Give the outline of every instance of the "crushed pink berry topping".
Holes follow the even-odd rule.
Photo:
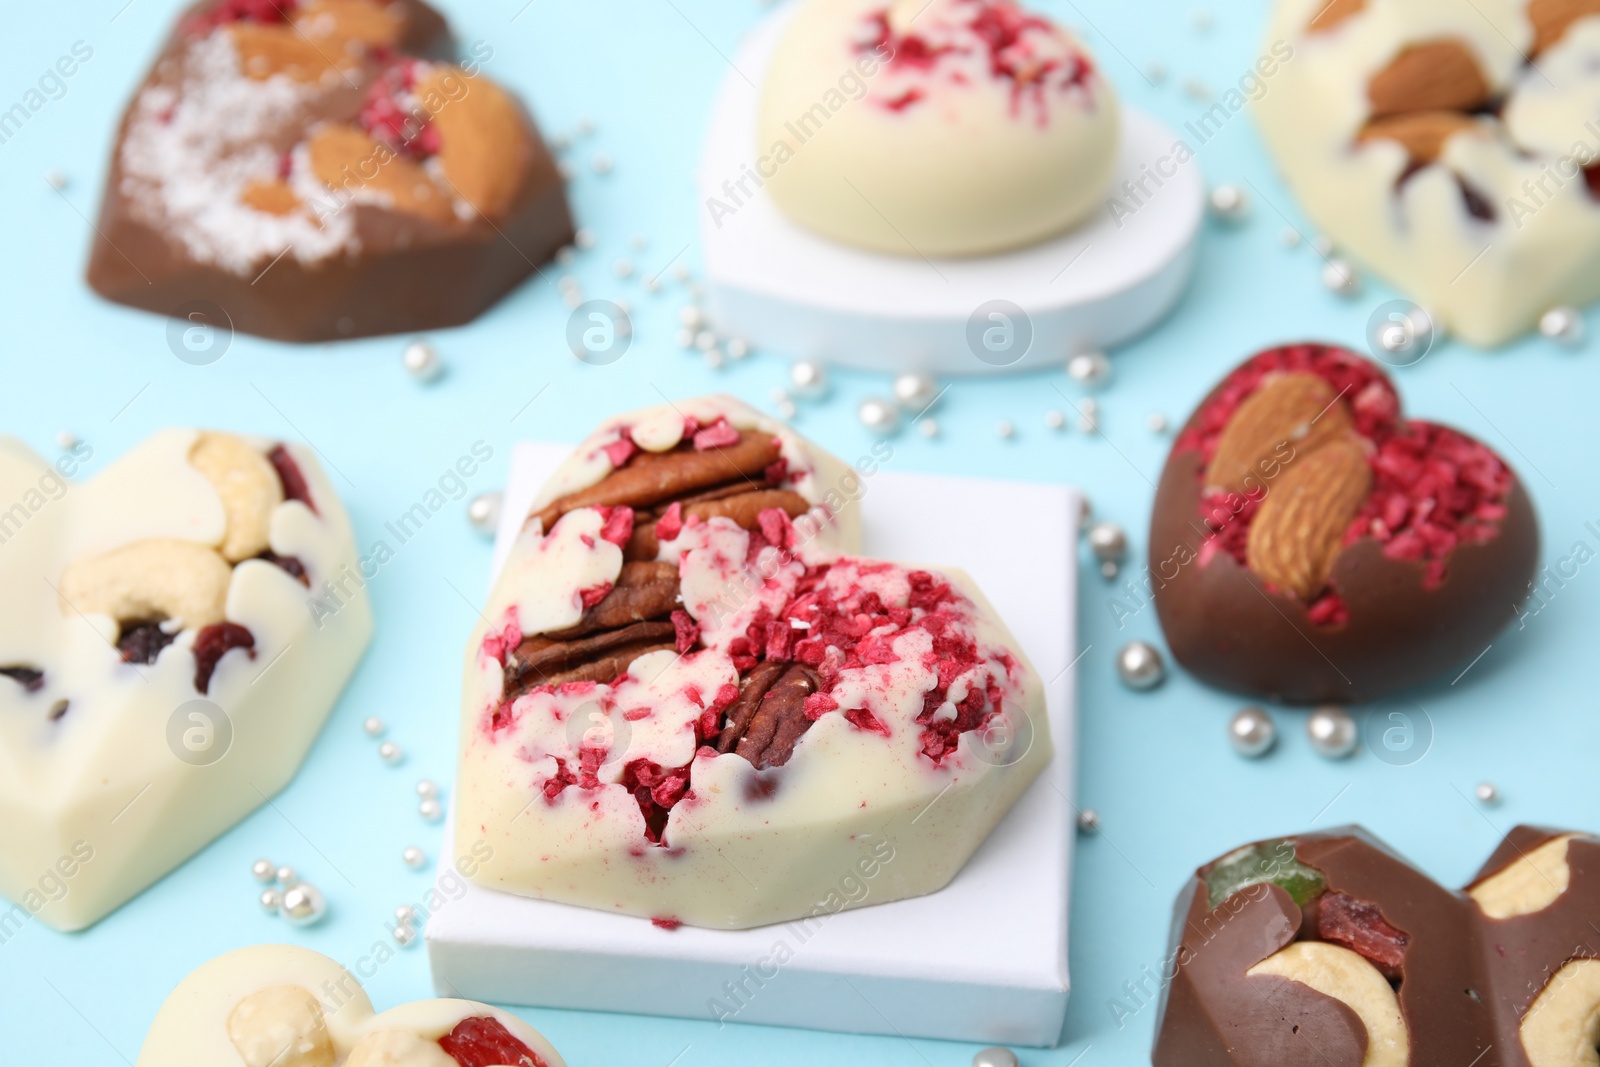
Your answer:
[[[236,623],[224,622],[205,627],[197,633],[193,647],[196,664],[194,683],[195,689],[203,695],[208,693],[209,685],[219,661],[227,653],[235,649],[246,649],[251,659],[255,658],[255,638],[249,629]]]
[[[196,35],[208,33],[223,26],[244,22],[266,24],[288,22],[298,7],[298,0],[222,0],[208,11],[197,14],[184,23],[184,32]]]
[[[318,510],[303,472],[294,457],[284,445],[278,444],[270,451],[267,458],[277,472],[286,500],[301,502],[316,515]]]
[[[1450,554],[1460,545],[1485,543],[1497,535],[1515,479],[1509,467],[1488,447],[1456,431],[1429,422],[1402,419],[1399,396],[1377,364],[1342,348],[1302,343],[1264,351],[1233,371],[1178,439],[1174,452],[1197,452],[1208,465],[1238,408],[1272,376],[1285,373],[1312,373],[1325,380],[1348,409],[1356,434],[1368,443],[1373,479],[1369,496],[1343,537],[1346,548],[1368,538],[1381,542],[1388,558],[1424,563],[1424,588],[1435,588],[1446,578]],[[1271,486],[1266,484],[1250,495],[1212,489],[1201,494],[1200,517],[1210,535],[1198,556],[1202,567],[1224,553],[1245,565],[1249,528]],[[1348,621],[1348,611],[1336,589],[1329,588],[1309,602],[1308,617],[1315,626],[1336,626]]]
[[[659,541],[675,541],[681,533],[683,525],[682,503],[675,501],[667,509],[657,521],[655,527],[655,532]]]
[[[640,450],[628,434],[624,432],[620,438],[601,447],[614,469],[623,467]]]
[[[1009,85],[1014,116],[1030,104],[1040,126],[1048,123],[1050,93],[1088,89],[1094,74],[1094,64],[1058,27],[1045,18],[1022,9],[1011,0],[951,0],[930,14],[931,27],[902,34],[895,31],[888,7],[868,15],[858,50],[888,57],[888,69],[930,76],[942,74],[953,84],[966,84],[968,65],[959,60],[975,56],[991,78]],[[879,101],[888,111],[907,111],[928,97],[923,88],[913,85]]]
[[[516,1037],[496,1017],[484,1016],[465,1019],[438,1041],[439,1046],[462,1067],[548,1067],[546,1061]]]
[[[375,138],[408,157],[420,160],[437,154],[440,149],[440,137],[437,129],[413,94],[423,62],[410,58],[401,58],[393,63],[373,84],[358,117],[358,124]]]
[[[620,547],[626,547],[634,529],[635,513],[631,507],[619,506],[608,508],[598,508],[602,518],[601,538]]]
[[[690,767],[664,768],[649,760],[640,759],[629,762],[624,768],[622,783],[635,798],[645,819],[647,839],[654,844],[662,843],[672,808],[687,795],[689,787]]]
[[[670,917],[655,917],[651,919],[652,925],[656,927],[670,932],[678,929],[684,925],[682,921],[676,918]]]
[[[725,448],[738,444],[741,438],[740,432],[723,418],[709,426],[698,430],[693,435],[693,446],[696,451],[706,451],[716,448]]]

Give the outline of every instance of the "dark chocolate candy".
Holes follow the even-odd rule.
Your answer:
[[[1593,924],[1600,911],[1600,839],[1579,835],[1567,843],[1568,886],[1540,910],[1508,918],[1491,918],[1469,894],[1488,878],[1565,832],[1523,827],[1513,829],[1466,891],[1448,892],[1363,830],[1349,827],[1246,847],[1199,869],[1176,901],[1169,983],[1164,991],[1152,1061],[1155,1067],[1286,1067],[1297,1064],[1360,1067],[1367,1053],[1368,1036],[1360,1017],[1341,1001],[1288,978],[1247,972],[1294,941],[1328,941],[1358,952],[1383,973],[1398,947],[1398,965],[1389,976],[1404,1021],[1410,1067],[1465,1063],[1485,1067],[1533,1067],[1521,1036],[1530,1007],[1566,964],[1574,960],[1600,960],[1600,936]],[[1301,906],[1278,882],[1292,881],[1270,857],[1291,848],[1295,870],[1309,868],[1320,875],[1324,890]],[[1252,884],[1235,871],[1238,856],[1260,855],[1263,875]],[[1213,908],[1211,898],[1218,870],[1226,867],[1223,889],[1239,886]],[[1349,938],[1351,921],[1363,922],[1379,935]],[[1331,922],[1324,908],[1351,909],[1360,919],[1343,916]]]
[[[87,271],[91,287],[111,300],[208,325],[301,342],[440,328],[470,321],[506,294],[574,236],[563,179],[524,108],[480,73],[470,76],[446,58],[453,50],[445,21],[421,0],[385,5],[357,0],[284,0],[268,5],[238,0],[207,0],[187,11],[123,118]],[[465,69],[482,66],[488,58],[475,49]]]
[[[1203,401],[1178,437],[1159,485],[1150,534],[1150,583],[1166,638],[1176,659],[1199,679],[1223,689],[1290,703],[1359,702],[1429,678],[1480,654],[1526,599],[1537,563],[1539,530],[1530,498],[1513,472],[1487,447],[1451,429],[1401,417],[1399,395],[1377,364],[1343,349],[1306,343],[1262,352],[1234,371]],[[1271,385],[1280,396],[1277,417],[1250,404]],[[1311,387],[1297,398],[1286,379]],[[1260,448],[1239,447],[1239,437],[1253,437]],[[1231,492],[1210,488],[1233,477]]]

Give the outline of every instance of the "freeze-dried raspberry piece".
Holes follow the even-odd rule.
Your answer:
[[[601,538],[620,547],[626,547],[633,533],[635,514],[633,508],[622,506],[610,508],[598,508],[602,516]]]
[[[545,1061],[507,1030],[500,1021],[492,1017],[484,1016],[465,1019],[438,1041],[440,1047],[462,1067],[548,1067]]]
[[[210,682],[218,662],[229,651],[242,648],[248,650],[251,659],[255,658],[255,639],[250,630],[239,624],[224,622],[205,627],[197,634],[193,648],[196,661],[195,689],[204,696],[208,691]]]
[[[740,431],[723,419],[719,419],[710,426],[696,431],[693,435],[693,446],[696,451],[707,451],[712,449],[730,447],[739,443],[741,439]]]
[[[631,438],[625,434],[617,440],[602,446],[602,450],[607,456],[613,469],[622,467],[640,450]]]
[[[1395,928],[1384,919],[1377,905],[1356,899],[1342,893],[1329,891],[1320,899],[1317,915],[1318,937],[1349,948],[1372,962],[1384,975],[1392,980],[1399,978],[1410,936]]]

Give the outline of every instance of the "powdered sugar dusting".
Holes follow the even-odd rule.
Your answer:
[[[268,142],[273,135],[298,121],[320,90],[282,75],[254,81],[242,73],[237,50],[229,33],[219,31],[194,40],[171,62],[180,73],[177,85],[152,85],[137,98],[120,159],[124,175],[122,191],[139,217],[176,237],[193,259],[241,275],[252,275],[287,250],[301,263],[314,263],[358,248],[352,216],[326,212],[320,221],[304,209],[280,217],[248,207],[240,198],[252,183],[274,181],[281,177],[282,155]],[[292,154],[288,183],[306,203],[329,195],[309,171],[304,151]]]

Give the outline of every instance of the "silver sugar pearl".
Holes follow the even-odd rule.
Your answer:
[[[724,366],[725,358],[720,348],[713,347],[704,351],[704,360],[707,366],[713,370],[719,370]]]
[[[696,348],[703,352],[709,352],[717,348],[717,338],[714,332],[708,329],[701,329],[696,333],[694,343]]]
[[[1090,547],[1097,559],[1103,562],[1119,562],[1126,558],[1128,547],[1126,534],[1119,525],[1109,522],[1100,522],[1089,528],[1087,536]]]
[[[940,386],[936,379],[929,375],[921,373],[906,373],[895,377],[892,386],[892,392],[895,400],[904,410],[914,413],[924,412],[933,404],[940,394]]]
[[[1111,581],[1117,578],[1120,573],[1120,564],[1114,561],[1105,561],[1100,564],[1100,570],[1103,578],[1107,581]]]
[[[631,261],[623,258],[618,258],[613,265],[613,271],[616,277],[620,279],[628,279],[634,274],[634,266]]]
[[[1276,729],[1274,721],[1267,711],[1260,707],[1250,706],[1237,711],[1229,723],[1229,740],[1236,752],[1248,758],[1259,758],[1272,749],[1276,740]]]
[[[419,815],[427,822],[437,822],[443,817],[443,809],[441,803],[436,799],[430,798],[420,801],[418,808]]]
[[[422,870],[426,865],[428,860],[425,852],[422,848],[415,846],[405,848],[402,854],[402,861],[410,870]]]
[[[1220,221],[1230,224],[1237,224],[1246,220],[1250,214],[1251,200],[1247,191],[1240,187],[1232,184],[1221,184],[1212,189],[1209,196],[1209,203],[1212,214]]]
[[[730,338],[724,345],[725,352],[729,359],[737,361],[746,358],[750,353],[750,347],[747,341],[740,338]]]
[[[692,330],[697,330],[706,321],[702,309],[695,305],[689,304],[682,307],[679,312],[679,321],[681,325]]]
[[[401,763],[404,759],[403,749],[396,743],[392,741],[385,741],[378,747],[378,755],[384,762],[392,766]]]
[[[687,282],[691,277],[691,272],[688,266],[680,263],[675,265],[672,269],[672,275],[673,279],[679,282]]]
[[[592,157],[591,164],[592,170],[598,175],[608,175],[613,169],[614,165],[610,156],[604,153],[597,153]]]
[[[918,422],[918,430],[922,437],[931,440],[937,438],[942,430],[937,420],[931,417],[925,417]]]
[[[1077,827],[1080,832],[1086,834],[1094,834],[1100,829],[1100,818],[1097,811],[1092,808],[1085,808],[1080,811],[1077,818]]]
[[[1351,755],[1359,743],[1359,732],[1355,720],[1343,706],[1325,705],[1314,709],[1308,718],[1306,727],[1311,746],[1318,754],[1331,759],[1339,759]]]
[[[1547,311],[1541,316],[1538,326],[1540,333],[1546,338],[1567,346],[1577,346],[1583,342],[1585,323],[1581,313],[1575,308],[1568,306],[1557,306]]]
[[[789,368],[790,389],[794,396],[804,400],[819,400],[826,396],[829,390],[828,374],[825,366],[812,360],[796,360]]]
[[[1334,245],[1331,239],[1324,235],[1319,235],[1313,239],[1313,247],[1318,254],[1324,257],[1331,256],[1334,250]]]
[[[419,798],[425,799],[438,797],[440,791],[438,785],[430,779],[422,779],[417,782],[415,790]]]
[[[1066,366],[1067,374],[1078,387],[1089,390],[1102,388],[1110,380],[1112,369],[1109,358],[1101,351],[1080,353],[1069,359]]]
[[[369,737],[376,738],[380,737],[386,732],[386,726],[382,719],[376,716],[369,716],[363,722],[363,730]]]
[[[503,495],[502,491],[489,491],[476,496],[468,503],[467,514],[470,525],[477,533],[489,537],[494,536],[500,523]]]
[[[592,230],[585,228],[581,228],[576,231],[574,238],[574,243],[578,249],[585,251],[589,250],[595,247],[597,240],[596,236]]]
[[[1012,421],[1008,419],[1002,419],[996,423],[995,431],[998,437],[1003,440],[1011,440],[1015,435],[1015,427]]]
[[[897,409],[889,402],[877,397],[869,397],[861,402],[857,412],[859,421],[866,429],[880,435],[886,436],[895,433],[899,427],[899,415]]]
[[[69,184],[69,180],[66,174],[60,170],[52,168],[45,171],[44,175],[44,179],[49,186],[58,191],[62,190]]]
[[[309,926],[321,920],[327,914],[327,903],[321,891],[308,883],[301,883],[290,888],[284,892],[281,907],[282,916],[294,926]]]
[[[428,382],[437,379],[443,371],[443,364],[435,348],[428,341],[416,340],[407,345],[403,352],[402,358],[405,369],[415,379],[421,382]]]
[[[1327,261],[1323,268],[1322,277],[1323,285],[1334,294],[1344,297],[1353,297],[1361,291],[1361,278],[1354,265],[1344,258],[1335,258]]]
[[[272,888],[261,891],[258,900],[263,911],[269,914],[277,914],[282,906],[283,895],[280,890]]]
[[[973,1056],[972,1067],[1018,1067],[1018,1058],[1011,1050],[1003,1047],[992,1047],[980,1051]]]
[[[263,884],[272,884],[276,879],[276,866],[268,859],[263,858],[256,861],[252,867],[252,874],[257,881]]]
[[[1135,640],[1127,643],[1118,651],[1116,662],[1117,673],[1122,682],[1132,689],[1140,691],[1148,690],[1160,685],[1167,675],[1163,656],[1155,646],[1143,640]]]
[[[1046,412],[1045,418],[1045,422],[1048,428],[1055,431],[1060,431],[1065,430],[1068,426],[1068,421],[1064,413],[1059,410],[1052,409]]]
[[[410,926],[403,924],[398,924],[391,929],[391,937],[400,948],[409,948],[414,945],[417,939],[416,931]]]
[[[776,403],[774,409],[781,419],[788,421],[793,421],[798,415],[798,409],[794,403],[786,398],[786,399]]]
[[[1285,227],[1279,234],[1280,243],[1287,249],[1293,249],[1298,247],[1302,242],[1302,236],[1299,231],[1292,227]]]
[[[637,251],[641,251],[647,248],[649,244],[648,238],[642,233],[634,233],[629,240],[630,247]]]
[[[80,442],[77,436],[71,429],[63,429],[58,431],[55,438],[55,442],[58,448],[64,451],[70,451]]]
[[[417,914],[415,908],[409,905],[401,905],[395,908],[394,914],[397,921],[401,924],[410,926],[415,924]]]
[[[577,257],[577,251],[574,247],[567,245],[559,249],[554,257],[557,264],[564,267],[569,266],[575,262]]]
[[[1498,803],[1500,799],[1499,789],[1492,782],[1483,782],[1476,786],[1475,795],[1479,802],[1487,806],[1492,806]]]
[[[274,879],[277,883],[286,888],[297,885],[300,881],[297,871],[291,866],[284,865],[277,868],[274,874]]]
[[[693,350],[696,333],[692,328],[683,328],[678,330],[675,336],[675,341],[679,348],[687,350]]]
[[[1146,420],[1148,429],[1153,433],[1159,435],[1165,434],[1168,430],[1170,426],[1168,418],[1164,414],[1158,413],[1151,413]]]

